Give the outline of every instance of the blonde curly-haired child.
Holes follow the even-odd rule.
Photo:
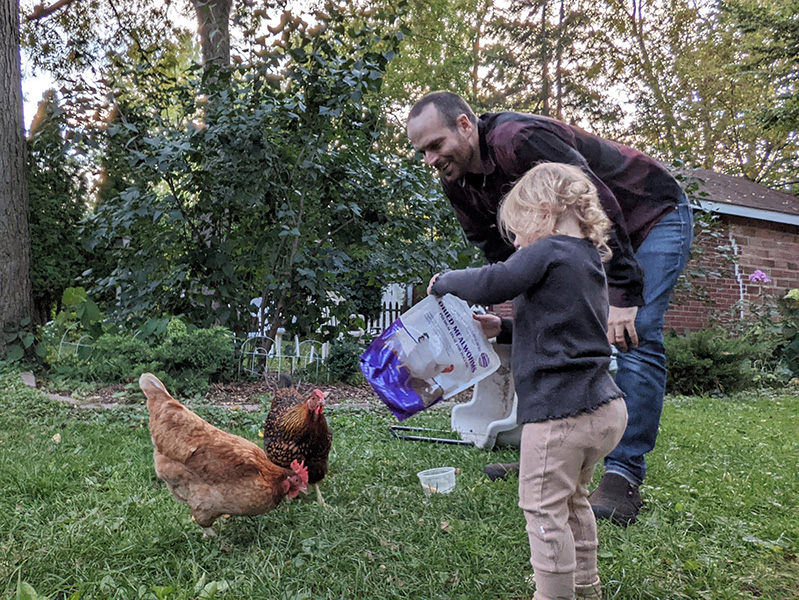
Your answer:
[[[476,268],[439,273],[431,279],[427,292],[438,296],[451,293],[469,302],[488,305],[513,299],[513,320],[501,319],[495,315],[475,315],[488,337],[496,336],[498,344],[512,342],[511,367],[518,400],[517,418],[522,427],[519,482],[519,506],[525,513],[535,579],[534,600],[601,599],[601,588],[597,566],[597,533],[595,517],[588,501],[588,487],[595,465],[616,446],[625,429],[627,416],[623,395],[608,372],[612,352],[606,336],[608,309],[607,285],[602,262],[611,256],[606,243],[610,223],[599,203],[595,187],[579,167],[565,164],[541,163],[525,174],[507,195],[499,210],[499,227],[518,249],[504,262]]]

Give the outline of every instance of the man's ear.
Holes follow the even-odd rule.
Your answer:
[[[457,129],[466,133],[470,133],[474,126],[467,116],[466,114],[460,114],[456,119]]]

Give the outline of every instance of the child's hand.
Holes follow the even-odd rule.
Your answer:
[[[501,319],[499,316],[492,314],[474,314],[473,318],[480,323],[483,331],[487,338],[495,337],[499,334],[501,327]]]
[[[439,277],[440,273],[436,273],[430,280],[427,289],[427,294],[430,295],[434,295],[432,291],[432,288],[434,284],[438,277]]]

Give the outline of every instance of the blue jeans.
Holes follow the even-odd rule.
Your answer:
[[[637,251],[635,257],[644,272],[644,306],[639,308],[635,323],[639,344],[637,348],[617,353],[616,383],[625,394],[628,414],[628,425],[620,442],[605,460],[606,472],[621,475],[636,486],[642,484],[646,473],[645,454],[655,447],[666,387],[666,360],[663,339],[664,315],[669,305],[671,293],[688,259],[693,235],[693,216],[688,200],[683,196],[680,204],[657,223]]]

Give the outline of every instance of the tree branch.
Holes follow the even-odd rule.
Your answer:
[[[35,6],[32,13],[26,17],[27,21],[39,20],[49,16],[60,9],[71,4],[73,0],[58,0],[48,8],[40,4]]]

